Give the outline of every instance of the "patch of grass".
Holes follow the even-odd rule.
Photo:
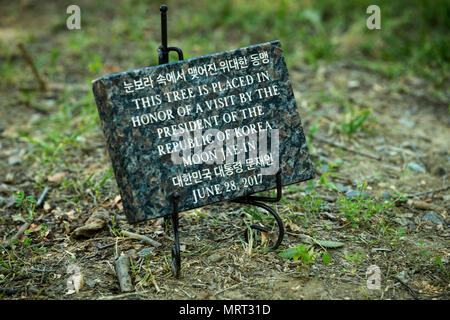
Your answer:
[[[121,233],[117,228],[117,223],[115,219],[115,214],[112,218],[110,232],[115,236],[124,239],[124,237]]]
[[[328,252],[322,247],[323,250],[319,251],[316,251],[313,245],[298,244],[300,245],[286,249],[280,252],[279,256],[286,259],[291,259],[295,261],[300,259],[304,265],[313,264],[320,255],[323,263],[327,265],[331,262],[331,258]]]
[[[299,244],[299,245],[287,249],[279,253],[280,257],[287,259],[292,259],[295,261],[299,259],[305,264],[309,264],[314,263],[315,259],[317,258],[318,254],[314,249],[313,245],[309,245]]]
[[[343,215],[346,220],[355,228],[359,228],[361,225],[371,227],[373,226],[369,224],[370,218],[377,214],[383,215],[384,213],[392,208],[392,204],[386,201],[382,202],[371,199],[365,199],[361,194],[355,198],[350,199],[342,195],[338,200],[339,210]]]
[[[88,178],[83,182],[83,185],[87,185],[90,188],[94,190],[96,198],[99,199],[101,195],[101,190],[104,186],[107,181],[112,177],[113,173],[113,168],[111,167],[107,169],[103,176],[103,177],[100,181],[96,181],[93,179],[97,172],[90,174]]]
[[[34,218],[35,214],[36,199],[35,199],[31,196],[25,196],[25,195],[24,191],[20,191],[16,193],[15,192],[14,197],[16,197],[15,203],[17,208],[18,208],[25,211],[27,219],[31,220]]]
[[[350,263],[354,265],[359,264],[361,264],[365,257],[365,256],[358,251],[359,252],[357,252],[353,254],[349,253],[345,254],[344,258]]]
[[[438,266],[438,271],[440,271],[446,275],[448,277],[450,276],[450,272],[446,266],[444,264],[440,255],[436,253],[432,259],[431,257],[431,261],[437,268]]]
[[[346,253],[344,257],[346,261],[350,264],[350,270],[345,267],[341,270],[345,273],[349,272],[350,274],[355,275],[357,272],[357,266],[361,264],[365,258],[365,256],[358,251],[355,253]]]
[[[403,227],[395,228],[391,227],[387,227],[385,233],[386,239],[387,239],[391,246],[395,246],[401,243],[402,242],[404,237],[403,237],[406,233],[406,229]]]

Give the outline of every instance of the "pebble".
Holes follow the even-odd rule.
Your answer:
[[[420,173],[426,173],[426,172],[425,168],[416,162],[409,162],[406,167],[413,171]]]
[[[349,199],[354,199],[360,197],[364,198],[364,199],[368,198],[368,194],[365,192],[363,192],[355,190],[349,190],[345,195],[346,198]]]
[[[397,274],[397,277],[401,280],[406,283],[408,283],[409,280],[408,277],[407,271],[401,271],[401,272]]]
[[[141,257],[145,257],[151,253],[156,248],[152,247],[150,248],[145,248],[138,252],[138,255]]]
[[[405,118],[401,118],[399,121],[399,123],[400,123],[408,128],[412,128],[416,125],[415,122],[414,122],[410,120]]]
[[[350,190],[351,190],[350,187],[342,185],[343,184],[338,183],[334,185],[337,187],[337,188],[339,192],[346,192]]]
[[[429,212],[424,215],[423,219],[426,220],[430,221],[436,224],[443,224],[441,220],[433,213],[431,212]]]
[[[8,159],[8,164],[11,166],[17,165],[21,163],[22,163],[22,159],[20,157],[16,156],[10,156]]]
[[[392,220],[403,226],[405,226],[411,223],[412,222],[406,219],[398,218],[394,218],[394,220]]]
[[[357,80],[349,80],[347,84],[349,88],[356,88],[360,86],[360,82]]]

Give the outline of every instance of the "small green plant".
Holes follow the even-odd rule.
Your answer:
[[[245,214],[244,223],[249,225],[253,224],[257,224],[268,227],[273,226],[275,222],[275,218],[272,215],[268,214],[264,214],[259,211],[256,207],[252,206],[253,207],[243,207],[242,210]]]
[[[25,248],[29,246],[31,244],[32,240],[30,237],[26,237],[23,243],[23,247]],[[27,230],[23,233],[26,235],[28,235],[30,232],[30,230]]]
[[[123,239],[124,237],[120,232],[120,231],[116,229],[116,225],[115,216],[113,216],[112,219],[112,228],[110,229],[114,236],[119,237]]]
[[[25,198],[25,195],[23,191],[21,191],[14,194],[16,198],[15,202],[17,207],[23,210],[28,214],[27,219],[32,220],[33,219],[35,214],[34,209],[35,211],[36,200],[31,196],[26,196]]]
[[[362,255],[359,251],[354,254],[349,253],[345,254],[345,259],[350,263],[356,265],[354,264],[358,264],[362,263],[362,262],[365,257],[366,256]]]
[[[343,267],[343,272],[349,272],[354,275],[355,273],[356,275],[357,269],[356,267],[359,263],[360,265],[365,257],[358,251],[357,253],[353,254],[349,253],[345,254],[345,260],[351,264],[350,270],[349,270],[345,267]]]
[[[363,191],[366,187],[365,182],[360,188],[360,194],[353,198],[348,198],[344,196],[338,198],[339,210],[344,216],[352,225],[352,227],[357,228],[362,224],[366,224],[366,223],[372,215],[378,213],[383,214],[394,206],[391,202],[387,201],[380,202],[373,199],[365,199],[365,196],[363,195]]]
[[[388,227],[387,229],[386,227],[386,237],[392,246],[397,245],[403,240],[402,236],[406,233],[406,231],[404,227],[400,227],[397,229]]]
[[[446,274],[447,278],[450,274],[449,269],[448,271],[446,267],[443,263],[441,258],[439,254],[436,253],[434,257],[432,258],[431,259],[432,263],[438,267],[439,267],[442,272]]]
[[[205,212],[195,209],[194,210],[195,216],[193,216],[197,219],[203,219],[207,218],[207,214]]]
[[[136,277],[138,273],[134,265],[133,260],[130,256],[129,259],[129,260],[132,271],[135,277]]]
[[[349,137],[359,130],[363,130],[367,125],[367,121],[371,113],[371,109],[365,109],[357,112],[350,108],[350,111],[346,113],[340,127],[340,131],[345,134]]]
[[[290,248],[283,251],[279,254],[282,258],[291,259],[295,261],[299,259],[305,264],[309,264],[314,262],[319,255],[321,256],[323,263],[327,265],[331,262],[331,258],[329,254],[326,249],[321,245],[322,251],[318,252],[314,250],[314,246],[311,245],[300,244],[294,247]],[[317,245],[321,243],[316,242]]]
[[[358,199],[349,199],[345,197],[342,197],[337,201],[340,206],[339,211],[344,214],[344,217],[351,223],[353,228],[358,228],[360,223],[367,220],[370,215],[369,211],[365,210],[365,207],[362,199],[356,198]]]
[[[112,175],[113,171],[113,170],[111,166],[105,173],[101,181],[97,183],[93,182],[93,177],[96,173],[95,172],[89,175],[89,176],[83,183],[83,185],[86,185],[94,190],[96,198],[100,198],[101,190],[101,189]]]
[[[318,183],[318,185],[322,185],[326,187],[327,189],[332,190],[338,190],[338,189],[334,183],[330,181],[328,181],[328,176],[335,176],[335,173],[329,172],[323,172]]]
[[[100,56],[96,54],[94,55],[93,55],[92,59],[89,63],[88,66],[90,71],[94,74],[100,73],[99,72],[103,66],[102,60]]]
[[[318,197],[316,192],[314,190],[312,193],[308,194],[304,197],[303,197],[301,202],[301,206],[306,209],[309,215],[318,214],[321,208],[323,200],[319,197]]]
[[[279,253],[280,257],[287,259],[292,259],[296,262],[299,258],[305,264],[309,264],[314,262],[317,257],[318,253],[318,252],[315,251],[313,245],[308,245],[300,244],[294,247],[290,248],[289,248]]]

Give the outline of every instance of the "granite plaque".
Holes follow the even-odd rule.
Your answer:
[[[105,76],[93,81],[93,89],[106,142],[128,221],[132,223],[171,214],[173,209],[170,196],[176,191],[180,193],[179,210],[183,211],[225,200],[229,200],[276,187],[275,174],[281,169],[281,181],[284,186],[313,178],[314,174],[288,73],[279,41],[266,43],[181,61]]]

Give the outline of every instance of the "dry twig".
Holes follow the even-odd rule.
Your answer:
[[[127,231],[122,231],[121,234],[130,238],[131,238],[143,241],[146,244],[152,245],[155,247],[159,247],[162,245],[159,242],[149,238],[149,237],[131,232]]]
[[[126,255],[121,255],[117,260],[115,266],[116,272],[120,285],[121,291],[124,292],[128,292],[133,291],[133,288],[130,275],[129,274],[129,270],[130,264],[129,259],[130,259],[129,255],[125,254]]]

